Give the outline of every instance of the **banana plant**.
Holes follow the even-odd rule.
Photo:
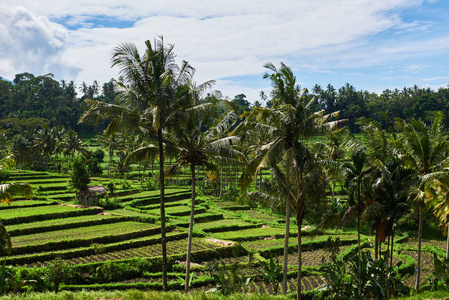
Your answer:
[[[263,271],[259,270],[256,270],[259,272],[259,276],[263,281],[271,286],[274,294],[278,293],[279,284],[281,283],[283,279],[282,266],[277,258],[275,260],[271,255],[270,258],[269,262],[261,261],[261,263],[263,267]]]

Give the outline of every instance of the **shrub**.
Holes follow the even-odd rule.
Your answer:
[[[362,252],[360,261],[361,273],[358,272],[359,264],[359,260],[354,250],[346,260],[336,259],[336,250],[339,246],[337,241],[333,243],[332,258],[331,262],[325,262],[323,257],[323,269],[327,283],[315,290],[316,295],[316,299],[321,299],[326,293],[329,298],[346,299],[344,298],[355,299],[359,299],[358,290],[359,283],[361,288],[361,294],[376,299],[385,299],[401,295],[408,296],[410,292],[410,288],[405,286],[399,273],[399,269],[402,263],[401,261],[395,267],[388,267],[388,263],[383,259],[374,260],[371,255],[371,252]]]
[[[6,170],[0,169],[0,184],[6,182],[10,177],[10,172]]]
[[[105,263],[100,265],[96,268],[95,273],[92,277],[92,280],[96,283],[104,283],[124,280],[125,279],[134,278],[142,276],[143,272],[149,268],[151,262],[141,259],[136,259],[128,263],[118,263],[113,261],[109,261]]]
[[[58,293],[60,284],[63,283],[68,283],[74,276],[74,270],[70,264],[60,258],[57,258],[50,263],[47,267],[45,271],[45,277],[47,282],[52,284],[55,293]]]
[[[103,162],[105,153],[101,149],[97,149],[97,150],[93,152],[89,152],[83,155],[83,161],[86,163],[88,172],[90,176],[101,176],[103,171],[100,165]]]
[[[262,280],[263,281],[271,285],[274,294],[277,294],[279,285],[282,280],[283,280],[283,276],[282,272],[283,268],[276,257],[275,261],[271,255],[268,263],[263,261],[261,261],[262,267],[263,267],[263,271],[258,270],[259,274],[259,276]]]
[[[237,292],[243,292],[245,293],[251,282],[252,278],[248,275],[248,271],[252,268],[253,252],[248,253],[248,259],[247,263],[243,265],[238,262],[234,262],[228,265],[227,265],[223,259],[221,259],[216,263],[212,264],[209,268],[210,275],[217,287],[211,290],[219,293],[223,295],[229,295],[233,294]],[[244,249],[239,245],[238,245],[233,248],[233,256],[238,257]]]
[[[102,198],[98,197],[100,199],[99,204],[102,207],[106,210],[112,210],[116,209],[121,208],[121,206],[116,199],[113,199],[109,198],[109,195],[104,195],[106,196]]]
[[[224,191],[222,197],[223,200],[226,201],[230,201],[235,202],[239,199],[240,195],[240,192],[238,188],[234,186],[228,186]]]
[[[71,184],[73,187],[79,191],[83,191],[87,190],[90,179],[85,165],[81,160],[79,157],[76,157],[73,162],[73,170],[71,176]]]

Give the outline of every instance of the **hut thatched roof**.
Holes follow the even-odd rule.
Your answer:
[[[106,188],[100,185],[95,185],[97,186],[89,186],[87,190],[84,193],[85,196],[89,197],[96,196],[99,194],[102,196],[106,195],[107,193],[107,192]]]

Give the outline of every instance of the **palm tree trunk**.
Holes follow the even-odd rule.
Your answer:
[[[336,181],[332,180],[332,203],[334,203],[335,191],[335,182]]]
[[[446,259],[448,259],[449,257],[449,215],[447,215],[446,217],[447,231],[448,229],[447,235],[446,250]]]
[[[388,236],[387,245],[387,250],[385,256],[387,263],[389,259],[390,249],[390,236]]]
[[[227,178],[227,169],[225,166],[225,186],[226,188],[228,183]]]
[[[111,175],[111,171],[113,156],[113,150],[110,150],[109,153],[108,169],[108,173],[107,176],[109,179]]]
[[[284,248],[283,259],[283,280],[282,284],[283,290],[283,294],[286,295],[288,291],[287,292],[288,262],[288,255],[289,241],[290,219],[291,210],[290,197],[290,166],[287,165],[291,162],[288,157],[287,159],[286,178],[286,188],[287,192],[286,203],[286,220],[285,222],[286,226],[285,231]]]
[[[374,248],[375,252],[374,256],[376,257],[374,257],[376,261],[378,258],[378,240],[376,235],[375,237],[375,243]]]
[[[195,165],[193,162],[191,165],[192,193],[191,200],[191,208],[189,225],[188,238],[187,250],[186,263],[185,287],[185,291],[188,292],[189,290],[190,268],[191,254],[192,239],[193,233],[194,218],[195,200],[196,193],[195,174]]]
[[[38,153],[39,165],[41,168],[43,167],[42,156],[41,157],[40,153]]]
[[[298,239],[298,249],[297,253],[298,257],[298,263],[297,284],[297,300],[301,300],[302,282],[302,252],[301,241],[302,237],[301,232],[302,218],[300,214],[302,213],[298,212],[297,213],[298,234],[297,241]]]
[[[357,207],[357,227],[358,245],[358,292],[360,299],[361,297],[361,252],[360,233],[360,214],[359,207]]]
[[[168,178],[168,186],[171,186],[171,174]],[[171,166],[171,156],[169,159],[169,166]]]
[[[283,261],[283,280],[282,284],[284,296],[285,295],[287,294],[287,286],[288,264],[288,259],[289,237],[290,218],[291,210],[290,199],[289,195],[287,195],[286,204],[286,220],[285,222],[286,226],[285,231]]]
[[[219,197],[221,200],[223,188],[223,170],[220,170],[220,190]]]
[[[258,178],[257,177],[258,173],[257,170],[254,178],[254,192],[257,192],[257,182]]]
[[[392,230],[391,237],[391,246],[390,261],[390,267],[393,267],[392,262],[393,262],[394,246],[394,232],[395,234],[394,230]]]
[[[382,243],[380,240],[379,245],[379,258],[382,258]]]
[[[69,162],[68,160],[67,171],[68,173],[70,169],[71,170],[70,166],[71,166],[70,160]],[[72,162],[73,164],[74,159],[74,155],[75,155],[73,151],[71,155],[72,157],[71,163]]]
[[[235,169],[235,180],[236,188],[238,188],[238,171],[236,167]]]
[[[416,291],[419,291],[420,280],[421,270],[421,243],[422,239],[423,217],[423,212],[421,208],[419,211],[419,218],[418,237],[418,254],[417,271],[417,275],[416,279],[415,286]]]
[[[160,202],[161,224],[161,233],[162,255],[162,271],[163,291],[168,291],[167,276],[167,249],[165,215],[165,197],[164,192],[165,187],[164,180],[165,180],[164,175],[164,155],[163,142],[162,129],[158,129],[159,158],[160,160],[159,164],[159,168],[160,174],[159,173],[160,181]]]

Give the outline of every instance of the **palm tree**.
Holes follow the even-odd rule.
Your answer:
[[[167,152],[177,157],[177,163],[168,167],[165,171],[166,176],[174,175],[183,165],[189,165],[190,169],[192,185],[191,208],[189,226],[186,265],[185,288],[187,292],[189,288],[190,272],[191,251],[196,193],[196,168],[203,166],[209,171],[209,175],[215,180],[218,169],[214,162],[219,161],[228,165],[235,165],[240,163],[242,159],[242,154],[231,147],[237,142],[237,137],[233,136],[227,136],[223,137],[225,132],[237,117],[234,110],[227,114],[216,126],[204,131],[217,116],[217,105],[220,104],[227,106],[237,111],[237,107],[230,102],[225,100],[199,104],[200,96],[204,90],[211,87],[214,82],[210,81],[197,86],[192,83],[189,84],[190,90],[186,98],[190,103],[186,101],[182,109],[176,112],[177,126],[171,127],[167,133],[165,139],[165,147]],[[129,154],[126,163],[130,161],[139,161],[153,154],[156,147],[152,145],[137,149]]]
[[[394,134],[389,135],[380,122],[362,118],[356,122],[361,125],[361,129],[366,135],[365,144],[373,165],[376,169],[373,179],[373,201],[369,202],[364,214],[363,219],[369,219],[374,220],[376,233],[375,242],[375,257],[377,260],[380,243],[385,241],[388,236],[387,255],[392,263],[394,240],[394,234],[396,223],[408,210],[407,200],[409,188],[413,183],[414,171],[406,166],[397,149],[397,141]],[[389,124],[387,113],[381,113],[384,120],[385,128]]]
[[[357,218],[358,262],[358,267],[359,277],[358,284],[359,296],[361,296],[361,259],[360,232],[361,212],[371,201],[372,196],[371,183],[369,176],[373,169],[364,150],[356,149],[351,156],[351,161],[343,164],[345,183],[348,190],[349,201],[350,207],[343,217],[342,224],[346,219],[355,214]]]
[[[312,112],[316,100],[307,98],[301,91],[291,69],[282,63],[279,71],[273,64],[269,63],[264,66],[272,72],[266,73],[263,77],[270,79],[273,87],[272,96],[272,108],[254,108],[252,113],[248,115],[242,127],[253,130],[253,134],[264,137],[268,142],[262,146],[263,150],[250,163],[242,175],[241,180],[242,187],[246,188],[252,180],[264,166],[269,165],[274,166],[274,162],[282,158],[285,170],[284,182],[285,186],[286,220],[286,228],[284,245],[283,292],[287,294],[288,252],[288,243],[290,227],[291,206],[295,208],[298,227],[298,254],[299,258],[298,271],[298,300],[301,296],[301,235],[300,228],[305,211],[307,197],[309,196],[306,175],[309,166],[313,165],[314,159],[305,142],[310,137],[327,127],[335,127],[339,122],[328,122],[333,115],[324,115],[324,111]],[[321,178],[314,183],[321,183]],[[321,189],[316,189],[317,193]]]
[[[61,172],[61,163],[57,164],[58,156],[60,154],[64,151],[62,146],[64,141],[64,137],[66,133],[66,129],[63,127],[58,126],[52,128],[55,140],[55,147],[54,151],[55,155],[54,160],[54,171],[58,170],[58,172]]]
[[[109,178],[111,175],[111,170],[113,159],[113,157],[114,151],[121,148],[123,144],[124,140],[123,136],[117,133],[118,134],[114,133],[109,136],[101,140],[104,146],[108,148],[109,157],[108,166],[108,170],[107,177]]]
[[[341,182],[342,175],[341,173],[342,167],[342,163],[340,162],[344,157],[346,151],[342,148],[346,145],[346,141],[350,135],[347,127],[343,127],[332,130],[325,132],[326,139],[326,143],[318,142],[314,143],[315,151],[322,154],[324,161],[323,161],[327,173],[328,181],[332,181],[331,190],[331,199],[332,203],[334,202],[336,182]],[[325,226],[325,222],[326,223],[330,222],[326,215],[327,201],[327,196],[323,204],[323,213],[321,223],[319,226]]]
[[[44,128],[37,131],[35,144],[34,146],[43,151],[46,159],[46,170],[48,170],[48,163],[50,154],[55,150],[56,144],[55,131],[52,129]]]
[[[25,163],[30,163],[32,160],[32,154],[30,150],[32,147],[32,142],[31,142],[21,134],[16,134],[18,135],[13,136],[11,142],[10,151],[14,157],[15,161],[19,165],[20,169],[23,169]]]
[[[413,181],[414,173],[412,169],[406,167],[404,161],[399,157],[397,153],[392,153],[390,157],[383,161],[379,159],[374,160],[373,164],[379,171],[374,181],[373,187],[374,203],[380,203],[382,206],[382,213],[375,216],[375,227],[376,231],[375,244],[377,245],[379,241],[384,241],[386,237],[391,237],[391,244],[389,241],[389,252],[388,256],[390,260],[390,264],[392,267],[393,256],[395,228],[399,220],[408,210],[407,200],[409,191]],[[375,245],[375,258],[377,258],[378,249]]]
[[[173,129],[173,144],[169,145],[177,149],[179,156],[177,163],[169,168],[168,174],[172,174],[184,165],[189,165],[190,168],[192,187],[191,208],[189,226],[186,262],[185,291],[189,290],[191,251],[195,208],[196,186],[196,179],[195,172],[197,167],[205,167],[211,180],[215,180],[218,173],[218,166],[213,163],[218,161],[222,164],[231,165],[237,165],[241,163],[243,156],[240,152],[231,147],[237,143],[237,137],[233,136],[221,138],[221,133],[229,118],[225,118],[216,126],[203,133],[203,127],[208,124],[212,116],[209,112],[198,113],[189,108],[180,119],[180,126]],[[229,113],[235,118],[235,112]],[[214,111],[216,110],[211,106]]]
[[[0,159],[2,158],[6,155],[5,150],[7,148],[7,144],[8,140],[9,140],[7,135],[6,132],[0,132],[0,151],[1,149]]]
[[[404,158],[412,168],[416,170],[418,179],[418,187],[413,189],[410,198],[419,215],[418,236],[418,256],[417,273],[415,289],[419,290],[421,270],[421,245],[423,225],[423,215],[426,209],[426,204],[436,201],[437,195],[436,191],[449,180],[449,171],[443,168],[447,158],[446,154],[447,140],[443,125],[443,114],[438,111],[430,127],[421,120],[413,120],[408,124],[401,120],[398,123],[403,130],[403,137],[405,145],[406,154]]]
[[[115,87],[118,92],[118,100],[120,104],[112,104],[88,99],[84,100],[89,106],[89,110],[81,117],[80,122],[96,122],[100,116],[112,119],[105,133],[107,137],[118,130],[139,131],[145,136],[156,139],[159,158],[160,201],[163,287],[164,292],[168,289],[167,282],[167,267],[166,232],[164,182],[164,145],[166,129],[176,124],[176,113],[186,100],[186,95],[189,90],[186,86],[190,81],[193,69],[186,61],[180,67],[175,64],[174,58],[173,45],[165,46],[162,36],[152,44],[149,40],[145,42],[146,48],[144,54],[140,55],[135,45],[131,43],[122,43],[113,50],[112,65],[120,68],[120,81],[115,81]]]
[[[71,129],[69,129],[69,130],[65,132],[59,145],[60,151],[64,152],[66,155],[70,155],[71,157],[71,161],[73,162],[75,155],[76,152],[87,153],[88,151],[85,147],[84,143],[82,141],[78,136],[76,132]],[[67,168],[68,170],[70,167],[70,161],[68,161]]]

